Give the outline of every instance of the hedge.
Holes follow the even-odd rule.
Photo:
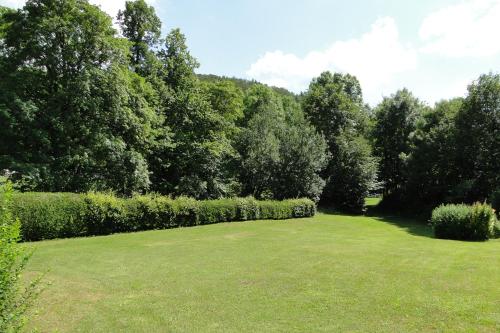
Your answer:
[[[35,241],[48,239],[103,235],[115,233],[163,229],[201,225],[223,222],[241,221],[263,219],[283,219],[307,217],[313,216],[316,211],[315,203],[308,199],[298,199],[279,201],[258,201],[252,198],[239,198],[199,201],[189,198],[182,197],[174,199],[160,195],[137,196],[126,199],[117,197],[111,194],[99,193],[78,194],[68,193],[16,193],[11,203],[11,208],[14,214],[22,221],[22,240],[27,241]]]
[[[486,204],[477,203],[471,206],[462,204],[457,205],[453,204],[446,205],[442,205],[432,211],[431,224],[434,229],[435,236],[439,238],[459,240],[485,240],[496,237],[496,229],[497,223],[495,212],[492,207]]]

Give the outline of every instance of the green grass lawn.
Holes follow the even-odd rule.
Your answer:
[[[283,221],[265,221],[221,224],[191,228],[155,231],[90,238],[49,241],[34,244],[37,249],[28,268],[29,275],[49,270],[43,280],[51,282],[38,300],[36,316],[27,329],[37,328],[42,332],[366,332],[500,332],[500,240],[478,243],[432,239],[429,227],[397,219],[320,214],[313,218]]]

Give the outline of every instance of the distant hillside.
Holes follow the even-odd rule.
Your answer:
[[[244,92],[250,88],[254,85],[259,84],[263,84],[255,80],[248,80],[239,78],[231,77],[221,76],[210,74],[197,74],[200,80],[205,81],[212,81],[225,80],[233,82],[237,86],[244,91]],[[284,88],[277,87],[271,86],[271,87],[277,94],[288,96],[297,97],[297,95],[291,92]]]

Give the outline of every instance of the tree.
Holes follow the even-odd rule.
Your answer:
[[[396,198],[402,194],[407,178],[407,170],[406,166],[408,157],[411,152],[411,145],[410,134],[416,129],[416,121],[424,109],[424,105],[407,90],[404,89],[397,92],[390,97],[386,97],[376,108],[376,122],[373,133],[375,152],[376,156],[380,158],[380,171],[379,176],[384,185],[384,195],[387,199],[390,197]]]
[[[344,210],[352,212],[360,212],[364,207],[366,198],[371,190],[376,189],[378,185],[377,180],[378,165],[377,160],[373,157],[371,147],[368,141],[362,136],[358,134],[347,131],[335,137],[336,155],[333,157],[329,167],[332,171],[326,181],[332,185],[325,188],[324,197],[335,206]]]
[[[463,103],[463,98],[449,99],[436,103],[435,107],[426,109],[417,119],[415,131],[410,136],[411,150],[408,161],[408,181],[405,189],[407,200],[418,206],[436,206],[449,198],[451,189],[457,184],[457,178],[460,172],[456,164],[456,157],[460,153],[456,144],[456,131],[455,127],[456,117]]]
[[[155,164],[159,167],[153,171],[154,177],[155,190],[164,193],[172,193],[178,195],[189,195],[199,199],[214,198],[232,195],[234,187],[234,179],[226,175],[225,162],[236,153],[231,144],[227,129],[231,121],[229,115],[239,111],[221,110],[215,110],[213,106],[220,107],[213,95],[209,95],[197,78],[194,71],[198,66],[198,62],[191,55],[185,43],[185,36],[177,29],[173,29],[165,39],[165,47],[157,54],[161,62],[160,75],[168,92],[168,97],[162,110],[166,125],[172,130],[172,146],[157,150],[155,155],[169,164]]]
[[[244,109],[243,100],[244,96],[242,91],[233,82],[226,80],[217,80],[219,81],[206,82],[202,82],[204,93],[208,98],[213,109],[227,121],[227,126],[234,126],[243,116],[243,107]]]
[[[136,72],[144,76],[152,71],[148,67],[148,62],[154,61],[154,55],[150,49],[154,47],[159,43],[161,32],[161,22],[157,15],[153,6],[149,6],[144,0],[135,0],[133,1],[126,1],[124,11],[120,10],[118,14],[118,19],[122,32],[123,36],[127,38],[131,43],[131,63],[134,67]]]
[[[468,87],[468,94],[456,118],[457,136],[456,145],[461,150],[456,163],[461,171],[460,178],[461,185],[468,183],[468,193],[464,193],[466,200],[484,200],[497,188],[500,181],[500,74],[488,74],[481,76]]]
[[[162,64],[162,78],[166,85],[176,92],[180,92],[198,84],[198,80],[195,74],[195,69],[199,67],[199,63],[190,53],[186,43],[186,39],[179,29],[173,29],[167,36],[165,40],[165,45],[164,49],[160,50],[158,54]]]
[[[151,106],[154,95],[149,84],[142,78],[128,70],[127,45],[123,40],[116,38],[110,17],[85,1],[69,0],[29,0],[24,7],[10,17],[10,24],[4,37],[5,51],[0,62],[2,78],[0,82],[0,169],[10,169],[18,172],[29,189],[55,191],[115,190],[125,194],[146,190],[150,184],[145,156],[153,139],[152,124],[157,120]]]
[[[280,199],[301,197],[305,196],[318,201],[324,186],[324,182],[319,175],[329,159],[326,150],[326,142],[306,120],[299,105],[292,99],[278,97],[271,89],[264,86],[255,86],[250,89],[245,99],[245,114],[249,119],[246,127],[242,130],[240,145],[240,151],[242,158],[241,177],[244,188],[244,194],[249,194],[259,198],[269,198]]]
[[[277,170],[279,173],[276,178],[275,193],[274,197],[280,199],[306,197],[318,202],[325,186],[325,182],[321,177],[321,173],[328,163],[330,157],[328,153],[326,141],[306,119],[299,105],[292,99],[288,97],[283,97],[283,105],[285,113],[284,129],[279,132],[281,145],[280,146],[280,164]]]
[[[349,74],[344,74],[325,72],[311,82],[308,90],[303,97],[303,107],[308,119],[326,139],[332,157],[323,175],[327,182],[322,198],[322,202],[328,205],[333,205],[339,208],[354,211],[360,211],[364,205],[364,200],[368,193],[376,185],[376,162],[364,137],[367,130],[369,116],[363,103],[361,88],[357,79]]]

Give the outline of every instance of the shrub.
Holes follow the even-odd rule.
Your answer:
[[[12,198],[12,188],[9,183],[5,184],[0,184],[0,332],[18,332],[24,324],[25,318],[24,314],[38,292],[36,288],[38,279],[31,283],[28,288],[21,290],[20,275],[28,261],[30,257],[30,253],[26,251],[26,247],[22,247],[17,243],[20,239],[20,224],[19,220],[14,218],[10,210],[10,205]]]
[[[251,197],[246,198],[240,198],[232,199],[236,201],[237,210],[237,214],[238,220],[244,221],[249,220],[255,220],[260,218],[260,211],[258,201]]]
[[[493,237],[496,238],[500,238],[500,220],[497,220],[494,225],[493,232]]]
[[[496,222],[494,211],[490,206],[486,204],[477,203],[471,206],[462,204],[456,205],[452,204],[448,205],[442,205],[432,211],[431,223],[434,228],[435,236],[439,238],[461,240],[486,240],[494,235],[494,226]]]
[[[126,231],[130,229],[134,230],[133,225],[132,227],[127,224],[127,217],[124,199],[118,198],[112,194],[94,193],[90,193],[84,196],[84,201],[86,205],[85,213],[83,221],[87,228],[87,233],[90,235],[104,235],[116,232]]]
[[[316,211],[315,203],[308,199],[298,199],[279,201],[258,201],[253,198],[238,198],[198,201],[191,198],[181,197],[174,199],[164,196],[154,195],[136,196],[126,199],[117,197],[109,193],[70,194],[66,193],[25,193],[15,195],[16,200],[10,205],[13,211],[22,221],[22,240],[33,241],[47,239],[97,235],[105,235],[118,232],[126,232],[184,227],[222,222],[241,221],[261,219],[283,219],[313,216]]]
[[[69,193],[14,193],[13,199],[10,203],[11,209],[22,222],[22,237],[26,240],[35,240],[83,236],[88,234],[88,225],[84,221],[83,216],[87,214],[87,206],[84,200],[86,196]]]

